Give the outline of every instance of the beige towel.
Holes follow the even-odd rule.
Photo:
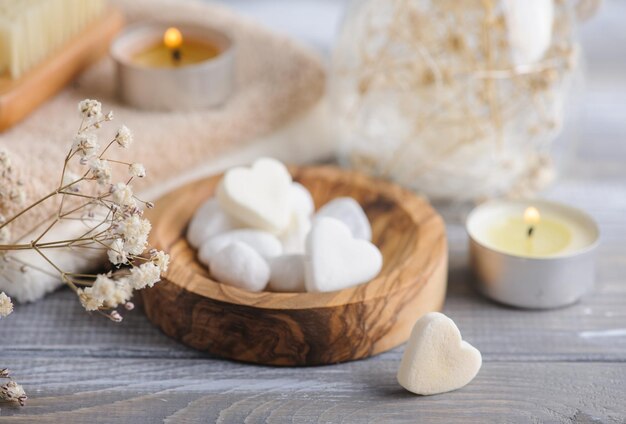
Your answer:
[[[189,113],[166,113],[134,110],[118,103],[114,96],[114,66],[108,58],[89,70],[73,84],[47,103],[16,127],[0,135],[0,146],[11,153],[14,165],[27,187],[27,203],[50,191],[57,180],[65,153],[80,122],[75,104],[84,97],[102,100],[104,112],[114,109],[115,119],[101,134],[111,133],[123,123],[133,130],[135,141],[129,150],[123,151],[124,159],[144,163],[149,175],[135,185],[136,191],[154,186],[221,154],[244,146],[252,140],[276,130],[317,103],[324,91],[324,73],[318,57],[285,37],[277,35],[219,6],[190,1],[170,0],[119,0],[114,2],[124,9],[129,21],[152,19],[206,23],[222,28],[232,34],[237,46],[237,91],[225,106],[219,109]],[[37,299],[58,284],[58,279],[36,272],[18,273],[5,270],[0,273],[0,289],[24,301]],[[30,226],[51,211],[41,207],[12,229],[15,234]],[[78,261],[72,267],[84,267],[89,261]]]

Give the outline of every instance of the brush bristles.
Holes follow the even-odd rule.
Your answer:
[[[12,78],[17,78],[56,51],[71,38],[77,34],[101,14],[106,4],[106,0],[0,0],[0,74],[7,74]]]

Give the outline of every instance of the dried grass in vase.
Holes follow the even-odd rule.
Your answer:
[[[82,120],[58,175],[52,177],[59,179],[56,188],[31,204],[26,205],[23,185],[19,178],[19,170],[12,168],[10,153],[0,150],[0,272],[4,278],[18,275],[11,284],[20,285],[19,273],[36,266],[40,272],[55,275],[74,291],[78,300],[87,311],[94,311],[117,323],[123,319],[117,308],[134,309],[130,300],[134,291],[152,286],[160,280],[162,272],[167,270],[169,258],[163,251],[148,250],[147,242],[151,226],[149,221],[143,217],[143,207],[153,206],[137,198],[133,193],[131,185],[134,179],[144,177],[146,172],[142,164],[114,160],[107,157],[107,152],[113,149],[129,147],[133,140],[132,133],[124,126],[120,127],[113,138],[101,145],[98,139],[98,129],[113,119],[112,111],[103,115],[100,102],[88,99],[79,103],[78,109]],[[88,251],[94,260],[105,255],[115,268],[114,272],[94,274],[68,271],[49,252],[63,250],[69,254]],[[55,204],[54,212],[35,226],[20,234],[13,234],[12,227],[36,208]],[[2,369],[0,373],[8,382],[0,386],[0,399],[24,403],[26,396],[21,387],[10,378],[7,369]],[[51,238],[55,228],[68,220],[80,222],[83,228],[78,236],[70,238]],[[0,320],[14,311],[11,300],[4,292],[0,292]],[[24,251],[44,259],[45,268],[29,262]],[[121,181],[113,181],[113,171],[117,166],[122,172]]]
[[[516,0],[391,0],[365,0],[356,3],[347,16],[334,53],[331,96],[339,123],[345,156],[353,166],[369,173],[390,177],[435,199],[467,200],[503,194],[526,194],[544,186],[552,177],[550,146],[562,126],[564,105],[577,60],[579,50],[573,35],[575,21],[572,4],[566,1],[538,0],[523,2]]]

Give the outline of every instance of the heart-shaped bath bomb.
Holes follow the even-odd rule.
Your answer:
[[[414,326],[403,355],[397,375],[398,382],[407,390],[420,395],[429,395],[447,392],[461,388],[470,382],[477,374],[482,364],[482,359],[479,351],[461,338],[460,331],[452,320],[443,314],[436,312],[431,312],[419,319]]]
[[[307,236],[311,228],[311,221],[309,216],[299,213],[294,213],[292,220],[288,228],[280,237],[283,248],[283,253],[288,254],[303,254],[305,251],[305,244]]]
[[[377,276],[382,267],[382,256],[377,247],[368,241],[354,238],[349,228],[338,219],[323,217],[315,220],[306,242],[305,284],[308,292],[325,292],[339,290],[367,282]]]
[[[262,158],[255,161],[252,167],[236,167],[226,172],[218,188],[217,196],[221,206],[225,211],[237,220],[253,228],[264,230],[276,234],[282,233],[289,225],[292,214],[291,192],[292,179],[286,167],[279,161],[269,158]]]
[[[235,242],[240,242],[245,244],[253,249],[264,258],[270,258],[282,254],[282,246],[277,237],[265,231],[248,229],[238,229],[217,235],[205,241],[200,248],[198,255],[200,261],[205,264],[208,264],[213,256],[227,246]]]
[[[192,246],[197,249],[201,246],[203,242],[212,237],[239,227],[240,225],[228,215],[223,212],[218,202],[215,198],[211,198],[201,205],[194,215],[189,225],[187,232],[187,239]]]
[[[355,238],[371,241],[372,232],[370,223],[364,211],[357,201],[349,197],[339,197],[329,202],[320,208],[314,218],[329,217],[338,219],[348,226]]]
[[[313,214],[315,208],[313,199],[308,189],[301,184],[297,182],[293,182],[290,189],[290,196],[292,207],[293,212],[304,216],[309,217]]]
[[[270,281],[267,289],[276,292],[305,292],[305,262],[304,255],[283,255],[270,259]]]
[[[209,264],[211,274],[217,281],[251,291],[256,292],[264,290],[269,280],[270,272],[269,266],[265,260],[253,249],[248,245],[241,242],[234,242],[225,247],[212,257]]]

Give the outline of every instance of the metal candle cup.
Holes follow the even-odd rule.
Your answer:
[[[592,218],[582,211],[563,204],[541,200],[529,200],[527,201],[491,201],[477,207],[468,216],[466,226],[470,241],[470,261],[478,290],[488,297],[498,302],[518,307],[541,309],[561,307],[576,302],[593,287],[595,270],[595,251],[599,243],[599,230]],[[530,207],[535,207],[545,215],[563,224],[571,233],[571,239],[567,246],[551,254],[525,255],[508,251],[495,244],[489,233],[496,230],[497,222],[512,216],[521,216]],[[541,229],[539,223],[534,230]]]
[[[114,42],[111,47],[111,54],[117,66],[117,75],[118,93],[122,100],[129,105],[140,109],[155,110],[191,110],[211,108],[222,104],[231,94],[234,83],[234,46],[230,37],[218,30],[198,25],[186,24],[139,23],[128,27]],[[179,29],[185,39],[204,43],[215,46],[220,51],[216,57],[197,63],[165,68],[139,65],[133,61],[134,55],[162,41],[165,31],[173,25]]]

